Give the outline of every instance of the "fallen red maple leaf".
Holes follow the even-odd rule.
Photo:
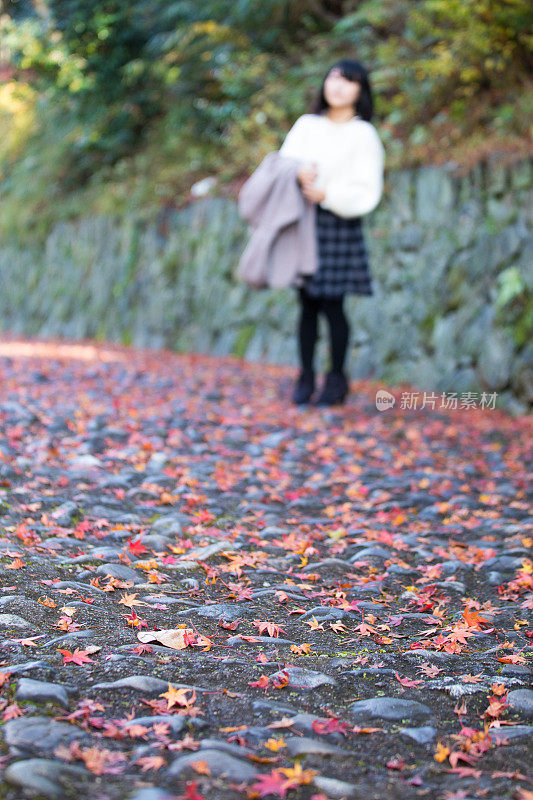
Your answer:
[[[286,670],[282,670],[279,674],[272,677],[271,682],[273,687],[278,689],[283,688],[288,685],[290,678],[288,673]]]
[[[26,711],[20,707],[15,701],[5,708],[2,714],[2,720],[7,721],[21,717]]]
[[[63,655],[63,664],[72,663],[79,665],[83,665],[85,663],[94,663],[94,660],[88,657],[88,651],[81,650],[77,648],[72,652],[67,650],[58,648],[57,651]]]
[[[453,768],[456,768],[459,760],[461,760],[471,765],[476,763],[475,757],[468,755],[461,751],[453,751],[448,755],[449,761]]]
[[[274,794],[282,798],[286,797],[287,791],[291,787],[291,783],[282,773],[277,770],[271,772],[266,774],[258,775],[255,783],[249,788],[261,798],[268,796],[266,795]]]
[[[131,652],[134,653],[141,655],[141,654],[145,653],[149,654],[153,652],[153,648],[148,644],[141,644],[137,646],[132,648],[131,647]]]
[[[240,623],[241,620],[238,618],[232,622],[228,622],[221,619],[218,622],[219,627],[220,627],[227,630],[236,630],[236,629]]]
[[[204,796],[198,793],[197,789],[198,785],[196,781],[191,781],[186,784],[185,791],[182,796],[183,800],[205,800]]]
[[[252,687],[265,688],[270,684],[270,680],[268,676],[262,675],[261,676],[257,681],[252,681],[248,682],[248,685]]]
[[[405,761],[401,758],[396,758],[390,760],[386,762],[386,767],[391,770],[395,770],[402,771],[405,766]]]
[[[398,681],[402,686],[407,687],[415,687],[420,685],[425,682],[421,680],[412,680],[406,677],[404,678],[400,676],[398,672],[395,672],[395,676]]]
[[[451,769],[445,769],[444,772],[456,774],[462,778],[467,777],[471,777],[477,779],[482,776],[482,771],[471,767],[463,767],[459,766]]]
[[[420,666],[419,670],[429,677],[434,677],[444,670],[441,668],[439,668],[435,665],[431,665],[429,662],[425,662]]]
[[[142,545],[141,541],[141,537],[134,540],[130,538],[127,540],[129,552],[135,555],[142,554],[140,553],[148,552],[148,548],[144,545]]]
[[[266,632],[270,637],[279,637],[280,632],[285,633],[285,630],[278,625],[272,622],[265,621],[253,620],[253,625],[258,628],[261,635],[262,635]]]
[[[312,727],[315,732],[321,735],[337,732],[345,736],[346,731],[350,729],[350,725],[348,723],[342,722],[337,718],[333,717],[328,719],[317,719],[312,722]]]
[[[9,672],[0,672],[0,687],[1,687],[7,683],[8,683],[9,680],[9,676],[12,674]]]
[[[129,625],[135,628],[148,627],[148,624],[146,620],[138,616],[133,608],[131,610],[131,614],[124,617]]]

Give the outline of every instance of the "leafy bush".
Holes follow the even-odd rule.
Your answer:
[[[356,57],[369,67],[375,95],[375,123],[386,146],[388,167],[441,159],[471,162],[496,145],[510,151],[527,151],[531,109],[531,7],[527,0],[366,0],[263,0],[262,4],[240,0],[207,0],[201,5],[191,0],[130,0],[42,0],[38,3],[7,2],[0,20],[1,64],[8,77],[0,94],[0,120],[12,129],[0,148],[0,178],[5,201],[0,233],[45,229],[51,222],[84,209],[120,211],[135,208],[144,212],[185,201],[190,183],[209,174],[218,174],[220,191],[230,191],[269,149],[277,148],[294,119],[306,110],[328,67],[339,57]]]

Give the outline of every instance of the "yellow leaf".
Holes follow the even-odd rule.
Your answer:
[[[280,772],[286,775],[286,776],[290,782],[299,785],[308,784],[312,782],[313,778],[317,775],[317,771],[311,769],[303,770],[299,761],[294,768],[281,768]]]
[[[269,738],[264,744],[265,747],[274,752],[276,752],[282,748],[287,747],[286,743],[282,737],[278,738],[279,739],[273,738]]]
[[[290,650],[297,655],[306,655],[310,654],[311,644],[307,643],[303,643],[300,645],[291,645]]]
[[[167,692],[161,694],[158,696],[166,698],[169,709],[176,705],[183,707],[189,707],[193,705],[196,698],[196,693],[194,689],[176,688],[169,683],[169,687]],[[186,696],[190,693],[190,697]]]
[[[450,752],[449,748],[439,742],[437,745],[437,750],[434,756],[435,760],[440,763],[444,761],[448,756]]]
[[[133,608],[135,606],[148,605],[143,602],[136,599],[138,593],[130,593],[132,594],[125,593],[117,603],[122,604],[129,608]]]

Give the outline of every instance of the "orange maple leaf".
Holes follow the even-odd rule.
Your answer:
[[[190,766],[199,774],[207,775],[211,775],[211,771],[208,764],[205,760],[200,760],[198,761],[190,762]]]
[[[141,771],[145,772],[149,770],[158,770],[167,763],[162,756],[153,755],[155,756],[149,756],[141,757],[136,760],[136,765],[141,767]]]
[[[290,786],[303,785],[311,783],[314,777],[318,774],[316,770],[310,769],[303,770],[299,761],[294,767],[282,768],[279,771],[287,777],[288,781],[286,785]]]
[[[469,627],[479,631],[483,629],[483,627],[490,627],[491,623],[487,620],[479,616],[479,611],[476,611],[470,607],[467,606],[463,612],[463,617]]]
[[[304,625],[305,624],[309,626],[311,630],[324,630],[324,625],[323,623],[319,624],[317,620],[314,615],[311,620],[302,621]]]
[[[161,694],[158,696],[166,698],[169,709],[176,705],[182,707],[189,707],[193,705],[196,699],[196,692],[194,689],[176,688],[169,683],[169,687],[167,692]],[[191,697],[187,697],[189,693]]]
[[[290,645],[290,651],[297,655],[305,655],[310,654],[311,643],[303,643],[300,645]]]
[[[498,662],[513,664],[522,664],[526,663],[526,659],[518,654],[510,654],[510,655],[497,658]]]
[[[449,748],[438,741],[437,746],[437,750],[434,756],[434,760],[440,763],[444,761],[448,756],[450,752]]]
[[[148,605],[148,604],[136,599],[138,594],[139,593],[133,593],[129,594],[125,593],[118,602],[118,604],[122,604],[131,609],[135,606]]]
[[[282,737],[276,738],[272,737],[262,744],[262,745],[273,752],[276,752],[281,749],[287,746],[286,743]]]

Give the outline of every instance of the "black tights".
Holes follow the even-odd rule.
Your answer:
[[[299,293],[301,308],[298,330],[299,347],[302,369],[309,372],[313,370],[314,351],[318,335],[318,317],[319,311],[323,311],[328,321],[329,326],[332,368],[334,372],[342,373],[346,354],[350,329],[343,308],[343,296],[335,297],[312,297],[300,286]]]

